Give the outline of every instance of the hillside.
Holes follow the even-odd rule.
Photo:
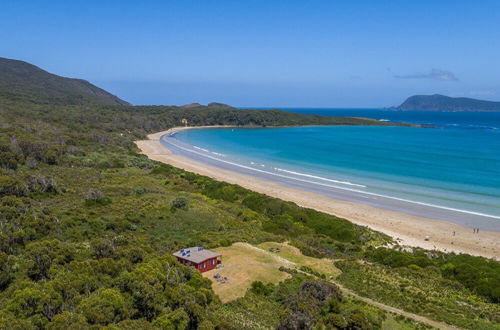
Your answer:
[[[500,102],[495,102],[462,97],[456,98],[446,96],[437,94],[432,95],[416,95],[410,97],[399,106],[394,109],[399,110],[413,110],[458,111],[500,111]]]
[[[65,78],[45,71],[31,64],[22,61],[3,58],[0,58],[0,97],[35,103],[54,104],[69,104],[67,105],[88,104],[125,105],[130,105],[127,102],[84,80],[80,79]]]

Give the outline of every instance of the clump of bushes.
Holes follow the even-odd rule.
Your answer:
[[[177,197],[179,198],[175,198],[171,203],[171,210],[174,211],[178,209],[184,210],[188,210],[189,208],[187,199],[183,197]]]
[[[100,190],[95,188],[91,188],[86,192],[85,197],[86,205],[90,206],[91,205],[99,204],[100,205],[106,205],[111,203],[111,199],[105,196],[103,192]]]
[[[48,178],[42,175],[37,174],[39,175],[34,175],[29,178],[28,185],[30,190],[35,192],[46,193],[52,193],[57,194],[59,191],[56,181],[52,178]]]
[[[254,293],[260,295],[268,296],[272,294],[274,290],[274,285],[270,284],[271,283],[265,284],[260,281],[255,281],[253,282],[252,282],[250,290]]]
[[[308,266],[302,266],[301,265],[300,270],[304,272],[315,276],[323,279],[327,279],[326,278],[325,274],[319,273],[321,272],[316,271],[310,267]]]

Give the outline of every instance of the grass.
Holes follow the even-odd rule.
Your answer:
[[[278,257],[264,250],[255,247],[246,243],[236,243],[228,247],[213,249],[213,251],[222,254],[222,261],[223,267],[203,273],[204,276],[212,280],[212,287],[214,291],[220,298],[222,302],[227,302],[244,296],[253,281],[261,281],[265,283],[271,283],[275,284],[291,276],[287,273],[279,271],[280,266],[290,267],[294,264]],[[229,279],[229,283],[219,283],[212,277],[217,273]]]
[[[402,330],[425,329],[435,329],[422,323],[416,322],[412,320],[400,317],[390,314],[388,314],[387,318],[383,321],[381,329],[384,330]]]
[[[311,268],[315,271],[321,274],[328,276],[335,277],[341,273],[339,269],[335,267],[332,259],[322,258],[316,258],[303,255],[299,249],[287,243],[265,242],[256,246],[267,251],[271,248],[280,248],[279,256],[284,258],[290,261],[295,263],[300,266],[307,266]]]
[[[248,288],[250,288],[252,282],[257,281],[275,284],[291,276],[287,273],[279,270],[281,266],[298,270],[302,266],[307,266],[320,273],[332,278],[338,275],[340,272],[333,264],[332,260],[309,257],[302,254],[300,250],[286,243],[268,242],[262,243],[254,246],[247,243],[238,242],[228,247],[223,247],[212,250],[221,254],[223,267],[203,273],[204,276],[212,280],[212,287],[216,294],[220,297],[223,302],[227,302],[244,296]],[[212,277],[217,273],[230,279],[228,283],[219,283]],[[282,249],[279,253],[269,252],[270,247]]]

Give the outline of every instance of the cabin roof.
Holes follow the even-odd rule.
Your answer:
[[[173,253],[174,256],[196,263],[200,263],[208,259],[216,258],[216,257],[220,256],[220,254],[212,252],[208,250],[206,250],[202,247],[191,247],[189,248],[185,248]]]

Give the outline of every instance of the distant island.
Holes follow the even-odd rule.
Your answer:
[[[199,103],[193,103],[180,106],[180,108],[189,109],[202,109],[206,108],[213,109],[215,108],[220,109],[236,109],[235,107],[222,103],[214,102],[208,103],[206,106]]]
[[[484,111],[491,112],[500,111],[500,102],[487,101],[470,98],[460,97],[455,98],[437,94],[432,95],[417,95],[407,98],[400,106],[389,108],[395,110],[412,110],[435,111]]]

